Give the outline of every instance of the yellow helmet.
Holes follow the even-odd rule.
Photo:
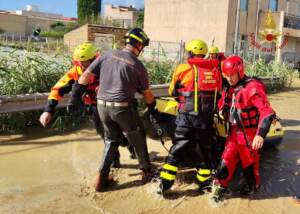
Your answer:
[[[204,41],[197,39],[195,39],[186,44],[186,48],[185,46],[186,51],[191,53],[195,55],[206,55],[208,50],[207,45]]]
[[[73,60],[83,62],[81,61],[86,61],[92,59],[96,56],[97,52],[97,51],[96,47],[92,44],[88,42],[85,42],[76,47],[73,54]]]
[[[209,53],[211,54],[215,54],[219,53],[219,48],[215,46],[213,46],[209,48]]]

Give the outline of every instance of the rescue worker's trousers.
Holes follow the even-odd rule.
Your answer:
[[[173,184],[178,170],[178,166],[182,163],[192,162],[194,167],[198,169],[197,176],[197,180],[201,183],[205,182],[209,182],[211,178],[211,171],[212,167],[211,160],[211,149],[212,131],[189,127],[177,126],[175,131],[174,140],[174,144],[170,149],[168,157],[166,158],[166,162],[162,169],[160,176],[162,184],[162,191],[168,190]]]
[[[98,111],[96,106],[93,105],[88,107],[89,108],[88,113],[91,114],[91,118],[94,124],[96,130],[99,135],[104,139],[104,129],[100,119]],[[133,154],[134,150],[131,144],[130,145],[127,139],[124,135],[122,135],[121,146],[126,147],[131,154],[132,152]],[[119,161],[120,155],[119,151],[117,149],[117,153],[116,156],[115,161]]]
[[[241,136],[241,133],[238,134],[235,130],[232,130],[227,138],[225,147],[224,151],[222,155],[220,166],[218,168],[216,176],[217,180],[222,186],[226,188],[231,180],[233,176],[237,164],[240,159],[245,179],[248,185],[252,187],[258,187],[260,183],[259,166],[259,155],[257,150],[254,150],[245,144],[241,144],[241,139],[240,141],[238,135]],[[253,141],[253,137],[248,137],[248,141],[251,142]]]
[[[115,107],[99,104],[97,105],[100,118],[103,124],[105,139],[104,137],[105,147],[102,162],[99,170],[101,174],[105,176],[109,174],[111,164],[114,159],[119,146],[122,141],[123,134],[125,135],[129,142],[134,147],[139,163],[141,170],[146,171],[150,171],[151,166],[146,142],[146,136],[143,129],[142,124],[137,111],[132,105],[125,107]]]

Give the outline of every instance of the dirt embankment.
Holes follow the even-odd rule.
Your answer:
[[[233,189],[233,193],[220,208],[212,208],[208,201],[208,195],[199,195],[195,182],[195,172],[191,170],[180,172],[172,193],[165,199],[156,194],[157,182],[141,185],[139,172],[136,160],[131,160],[126,149],[120,147],[122,168],[112,171],[118,184],[101,193],[94,193],[93,188],[94,179],[101,159],[103,148],[103,143],[91,127],[79,132],[61,136],[53,135],[44,130],[35,130],[22,135],[0,136],[0,213],[133,213],[174,213],[228,213],[232,214],[249,213],[253,214],[266,213],[299,213],[300,204],[296,204],[292,199],[292,195],[300,193],[300,108],[300,81],[299,79],[291,89],[268,95],[274,108],[281,119],[285,129],[284,143],[276,149],[267,150],[262,152],[261,170],[263,187],[259,193],[250,199],[236,197],[235,192],[240,183],[235,178]],[[151,159],[156,166],[161,166],[167,153],[158,141],[148,140],[149,150]],[[170,148],[170,141],[165,145]]]

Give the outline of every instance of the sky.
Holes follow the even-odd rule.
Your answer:
[[[21,10],[26,8],[26,5],[38,5],[41,12],[49,12],[62,14],[67,17],[77,17],[77,0],[0,0],[0,10]],[[115,5],[121,5],[126,6],[133,5],[137,8],[143,8],[144,6],[144,0],[102,0],[102,5],[109,3]]]

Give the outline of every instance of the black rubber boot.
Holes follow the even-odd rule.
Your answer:
[[[250,186],[250,185],[246,183],[240,190],[240,194],[246,196],[252,195],[258,191],[260,187],[261,186],[257,186],[257,187],[253,185]]]
[[[241,189],[240,192],[241,195],[251,195],[258,191],[259,187],[259,185],[256,185],[256,181],[254,173],[254,165],[251,165],[246,168],[243,169],[243,172],[245,179],[246,182]]]
[[[198,190],[200,194],[205,194],[203,193],[211,192],[212,188],[212,180],[210,179],[208,180],[203,182],[199,182],[198,180],[199,189]]]
[[[174,183],[174,181],[170,181],[165,179],[161,179],[159,187],[157,193],[161,195],[165,195],[166,192],[170,189],[171,189],[171,188]]]

